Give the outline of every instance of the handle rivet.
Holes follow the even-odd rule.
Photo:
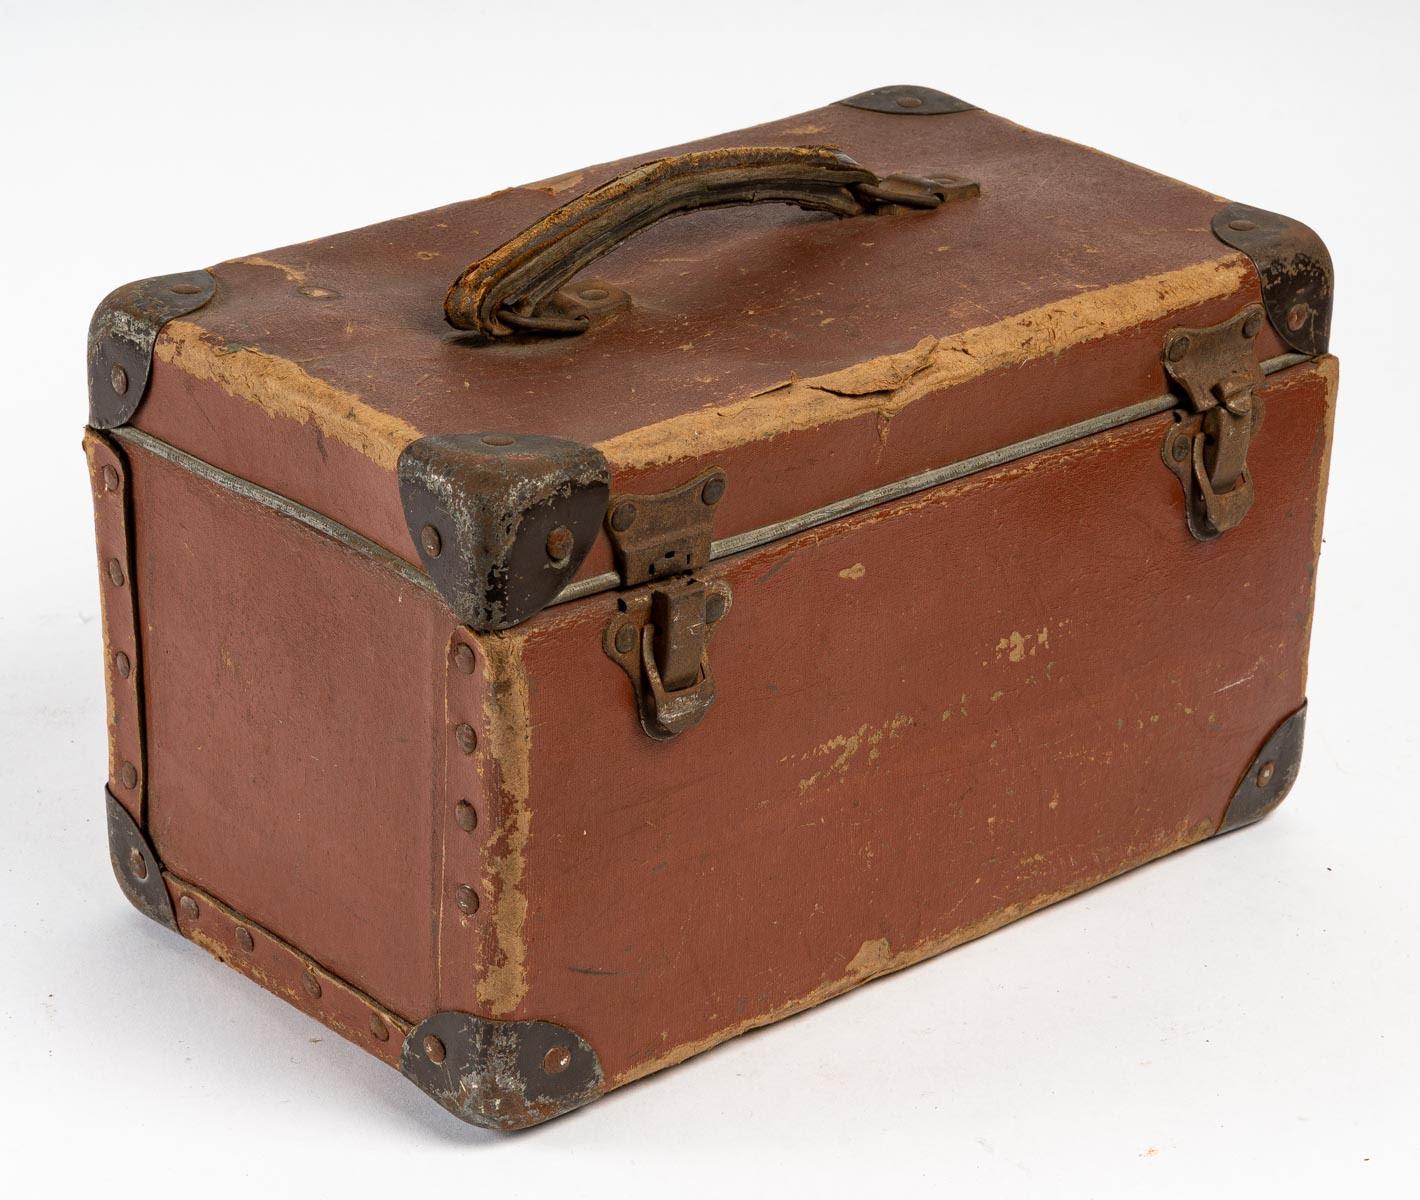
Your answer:
[[[1300,331],[1307,321],[1310,311],[1309,306],[1303,302],[1299,302],[1291,307],[1286,314],[1286,324],[1289,330],[1294,333]]]
[[[424,1052],[429,1061],[437,1065],[443,1063],[446,1058],[446,1048],[440,1039],[431,1034],[426,1036],[423,1041]]]
[[[1268,761],[1260,767],[1257,777],[1257,787],[1264,788],[1269,784],[1275,773],[1276,765],[1275,761]]]
[[[1261,313],[1255,312],[1249,316],[1244,324],[1242,331],[1245,338],[1251,339],[1257,335],[1260,331],[1262,326],[1263,318]]]
[[[442,551],[442,539],[437,528],[430,523],[422,528],[420,536],[421,545],[426,554],[432,558],[438,557]]]
[[[140,849],[133,847],[129,853],[129,865],[131,874],[138,880],[146,880],[148,873],[148,867]]]
[[[460,885],[456,892],[456,904],[461,913],[467,916],[475,914],[479,907],[479,898],[477,893],[470,885]]]
[[[611,521],[612,528],[619,532],[623,532],[631,526],[637,516],[637,510],[634,503],[627,501],[617,505],[612,514]]]
[[[110,377],[111,388],[118,395],[124,395],[128,389],[129,381],[127,371],[120,365],[116,364],[111,368]]]
[[[546,540],[546,551],[555,566],[565,566],[569,560],[575,546],[575,540],[571,530],[564,526],[557,526],[550,531]]]
[[[550,1048],[543,1057],[542,1066],[544,1073],[551,1075],[559,1074],[566,1070],[571,1064],[571,1052],[565,1045],[557,1045]]]

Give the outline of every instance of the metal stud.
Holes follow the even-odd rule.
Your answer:
[[[463,915],[470,916],[477,912],[479,905],[479,898],[477,893],[470,885],[460,885],[456,892],[456,904]]]
[[[319,999],[322,994],[322,985],[314,972],[308,969],[302,976],[302,985],[307,995],[314,999]]]
[[[547,537],[545,546],[547,554],[554,565],[561,566],[565,565],[569,559],[575,546],[575,540],[571,530],[564,526],[559,525],[550,531]]]
[[[129,866],[131,874],[138,880],[145,880],[148,875],[148,867],[141,850],[135,846],[129,851]]]
[[[106,568],[107,574],[110,581],[114,586],[123,586],[125,579],[124,572],[122,566],[116,558],[112,558],[107,561]]]
[[[571,1053],[567,1046],[558,1044],[552,1047],[545,1054],[542,1061],[542,1070],[549,1075],[557,1075],[566,1070],[571,1063]]]
[[[123,395],[127,392],[129,385],[128,373],[120,364],[116,364],[111,368],[110,377],[111,389],[118,395]]]
[[[119,780],[124,788],[131,790],[136,787],[138,780],[137,769],[133,763],[126,761],[120,765],[119,774]]]
[[[235,940],[240,949],[244,952],[249,954],[253,952],[254,948],[254,940],[250,931],[246,928],[242,926],[238,926],[235,932]]]
[[[467,723],[460,723],[455,730],[455,737],[461,751],[465,754],[472,754],[476,750],[478,738],[472,726]]]
[[[423,1044],[424,1052],[429,1061],[437,1065],[443,1063],[446,1058],[446,1049],[443,1042],[432,1034],[424,1037]]]
[[[473,674],[476,668],[476,657],[472,648],[467,643],[459,643],[454,651],[454,661],[457,668],[462,674]]]
[[[102,469],[101,473],[104,486],[107,491],[114,492],[118,490],[119,486],[119,477],[115,468],[110,465],[105,465]]]
[[[1259,769],[1256,782],[1259,788],[1266,788],[1272,779],[1275,773],[1276,765],[1275,761],[1267,761]]]
[[[124,651],[117,651],[113,657],[113,661],[115,670],[118,675],[123,678],[127,678],[130,676],[132,667],[130,658]]]
[[[178,907],[181,913],[188,921],[197,921],[200,915],[199,905],[191,895],[184,894],[179,897]]]
[[[380,1015],[372,1012],[369,1021],[370,1034],[378,1041],[385,1042],[389,1040],[389,1030],[387,1025]]]
[[[476,829],[478,822],[478,814],[474,806],[466,800],[460,800],[455,808],[455,819],[458,827],[466,832],[472,832]]]
[[[420,538],[422,549],[432,558],[436,558],[442,553],[442,538],[437,528],[431,524],[426,524],[421,531]]]

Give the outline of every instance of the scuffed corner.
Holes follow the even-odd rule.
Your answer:
[[[527,993],[525,926],[528,908],[524,879],[532,818],[530,803],[531,721],[528,683],[523,658],[524,636],[514,633],[488,635],[483,641],[487,665],[488,694],[484,715],[496,831],[489,845],[482,888],[492,907],[484,965],[476,984],[476,998],[489,1014],[500,1016],[514,1012]]]

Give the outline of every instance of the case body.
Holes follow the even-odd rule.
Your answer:
[[[529,1124],[1270,810],[1295,778],[1337,374],[1324,350],[1331,277],[1322,250],[1286,221],[1279,248],[1228,245],[1272,226],[1207,194],[918,89],[891,89],[672,152],[822,143],[916,181],[965,177],[980,191],[836,220],[765,206],[726,208],[647,229],[572,284],[584,333],[553,340],[521,328],[480,339],[448,330],[438,305],[456,270],[643,161],[634,160],[194,273],[190,291],[112,302],[96,317],[87,448],[94,485],[110,700],[109,825],[119,883],[139,907],[394,1066],[461,1118],[505,1129]],[[617,525],[627,500],[665,518],[641,545]],[[1243,437],[1247,466],[1225,478],[1232,437]]]

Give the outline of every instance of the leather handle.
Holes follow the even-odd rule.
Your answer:
[[[783,203],[848,218],[895,207],[934,209],[947,199],[978,193],[977,184],[950,175],[932,179],[903,175],[880,176],[829,147],[744,147],[697,151],[653,161],[625,173],[558,208],[462,273],[450,288],[445,301],[445,319],[456,328],[500,338],[514,332],[573,335],[586,329],[590,319],[570,305],[556,303],[558,290],[585,267],[638,232],[667,217],[699,209],[767,202]]]

